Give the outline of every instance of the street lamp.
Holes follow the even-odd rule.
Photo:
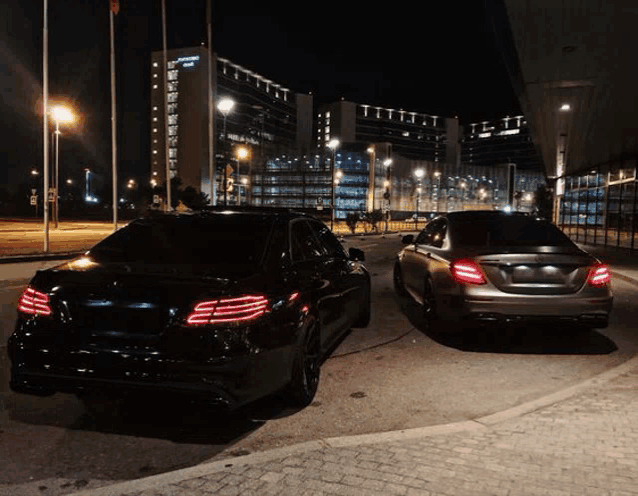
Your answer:
[[[386,203],[385,223],[384,234],[388,229],[389,218],[390,206],[390,196],[391,174],[391,167],[393,160],[389,158],[384,160],[384,165],[386,168],[386,179],[384,183],[385,191],[383,195]]]
[[[421,181],[425,173],[424,169],[419,168],[414,171],[414,174],[417,180],[416,210],[415,223],[415,229],[419,229],[418,228],[419,207],[421,188]]]
[[[237,148],[236,152],[237,164],[238,162],[237,171],[237,177],[241,182],[240,173],[240,166],[241,162],[240,161],[249,157],[249,151],[246,147],[242,146]],[[241,205],[241,191],[239,185],[238,186],[237,205]]]
[[[369,184],[368,205],[368,209],[371,213],[374,209],[375,190],[376,184],[376,150],[374,144],[373,146],[368,147],[367,152],[371,155],[369,169]]]
[[[218,103],[218,108],[222,113],[224,117],[224,124],[223,128],[224,140],[226,140],[226,118],[235,105],[235,101],[230,98],[222,98]]]
[[[332,139],[327,146],[331,149],[332,153],[331,168],[331,197],[332,201],[331,206],[331,231],[335,230],[334,229],[335,207],[335,162],[336,148],[340,145],[340,141],[337,139]]]
[[[58,228],[59,214],[58,194],[59,182],[59,138],[60,132],[59,127],[60,123],[72,123],[74,120],[74,116],[68,108],[59,105],[52,108],[52,115],[56,125],[55,136],[56,136],[55,143],[56,152],[55,155],[55,166],[54,191],[54,215],[55,227]]]
[[[90,201],[89,186],[89,177],[91,172],[90,169],[86,168],[85,171],[85,199],[87,202]]]
[[[437,171],[434,173],[434,177],[437,178],[437,195],[436,210],[437,215],[439,211],[439,204],[441,193],[440,189],[441,183],[441,172]]]

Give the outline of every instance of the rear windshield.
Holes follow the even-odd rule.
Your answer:
[[[501,246],[573,246],[571,240],[550,222],[526,216],[513,215],[488,218],[481,218],[455,219],[451,226],[451,236],[455,246],[476,246],[480,247]]]
[[[255,267],[261,263],[268,244],[273,221],[269,216],[239,214],[228,214],[208,218],[182,217],[135,221],[105,239],[90,250],[90,255],[100,262],[213,266],[230,271],[239,268]]]

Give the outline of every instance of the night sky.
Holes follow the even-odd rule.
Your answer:
[[[446,116],[456,115],[465,123],[521,113],[489,31],[480,1],[428,2],[412,8],[413,2],[383,3],[380,8],[364,2],[358,10],[341,2],[259,2],[213,1],[213,48],[218,54],[297,92],[313,92],[316,104],[344,98],[351,101]],[[49,0],[49,93],[52,100],[63,99],[71,103],[83,117],[73,129],[64,129],[60,149],[61,176],[81,179],[85,166],[102,173],[107,181],[110,176],[110,89],[108,0]],[[42,126],[41,113],[42,77],[42,1],[7,0],[0,5],[0,78],[3,106],[0,176],[0,187],[23,181],[33,167],[42,168]],[[148,175],[149,131],[149,52],[162,48],[160,0],[120,0],[121,9],[116,21],[120,179]],[[198,45],[206,39],[204,0],[166,0],[168,16],[168,49]]]

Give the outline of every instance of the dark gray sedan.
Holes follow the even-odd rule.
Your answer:
[[[522,322],[562,322],[572,324],[577,328],[603,328],[607,326],[613,300],[610,284],[611,271],[598,260],[578,247],[551,222],[528,215],[495,211],[465,211],[445,214],[435,218],[416,236],[408,235],[403,237],[404,249],[398,254],[394,269],[394,284],[398,293],[407,294],[423,306],[424,315],[429,323],[436,321],[487,324]],[[439,325],[442,330],[462,329],[463,326]]]

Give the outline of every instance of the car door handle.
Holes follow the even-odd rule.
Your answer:
[[[432,257],[431,253],[427,252],[426,251],[425,256],[426,258],[431,259]]]

